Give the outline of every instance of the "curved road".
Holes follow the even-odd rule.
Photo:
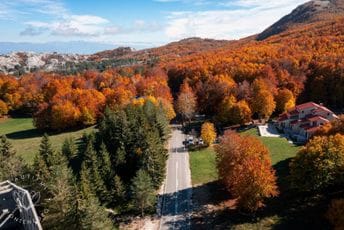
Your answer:
[[[161,199],[161,217],[159,229],[163,230],[168,229],[190,229],[191,203],[192,190],[190,169],[189,164],[189,153],[184,149],[183,142],[185,140],[184,135],[180,130],[173,128],[172,136],[169,141],[169,157],[167,163],[167,170],[164,188],[164,193]]]

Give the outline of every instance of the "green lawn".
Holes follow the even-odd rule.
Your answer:
[[[278,175],[283,182],[284,177],[288,172],[288,164],[290,159],[294,157],[300,148],[299,146],[296,146],[290,143],[284,138],[260,137],[257,128],[254,128],[241,133],[244,135],[251,135],[256,137],[269,149],[271,156],[272,164],[276,170]],[[199,184],[203,184],[217,180],[217,173],[215,161],[215,151],[211,148],[198,151],[190,152],[190,164],[192,177],[192,181],[193,185]]]
[[[33,125],[32,118],[14,118],[16,119],[9,118],[11,119],[0,120],[0,135],[5,134],[12,144],[18,155],[20,155],[24,160],[30,164],[32,163],[35,155],[38,152],[39,146],[43,133],[39,132]],[[60,149],[65,138],[72,137],[77,139],[81,137],[84,132],[91,132],[95,127],[91,127],[86,129],[75,131],[68,132],[57,134],[51,134],[50,139],[54,148],[59,150]]]
[[[244,135],[251,135],[256,137],[269,149],[271,156],[272,164],[275,165],[287,159],[294,157],[300,148],[300,147],[290,143],[284,138],[268,137],[263,137],[259,136],[257,127],[241,133]]]
[[[198,151],[190,152],[190,163],[191,171],[192,183],[193,185],[204,184],[214,181],[216,181],[218,177],[217,175],[216,164],[216,156],[214,150],[211,148],[206,148],[208,149],[203,149]]]

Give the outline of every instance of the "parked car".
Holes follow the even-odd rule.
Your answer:
[[[199,138],[198,143],[198,145],[204,145],[204,142],[202,138]]]
[[[187,141],[187,145],[194,145],[195,143],[193,139],[191,141],[191,139]]]
[[[187,136],[187,137],[183,143],[186,147],[187,146],[194,145],[195,143],[193,136]]]

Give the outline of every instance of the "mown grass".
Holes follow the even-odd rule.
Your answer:
[[[265,146],[269,149],[272,163],[272,165],[275,165],[284,160],[295,157],[297,152],[300,150],[300,147],[290,143],[285,138],[267,137],[263,137],[259,136],[257,128],[253,128],[248,130],[241,133],[243,135],[249,135],[257,137]]]
[[[208,149],[204,149],[197,151],[190,152],[190,164],[191,172],[192,184],[194,185],[205,184],[210,182],[215,181],[219,178],[218,177],[216,166],[216,156],[214,151],[213,148],[206,148]]]
[[[40,142],[42,137],[44,133],[40,132],[34,127],[32,122],[32,118],[10,118],[6,119],[0,120],[0,135],[5,134],[9,140],[12,144],[18,155],[22,157],[27,163],[32,164],[34,157],[38,151]],[[60,150],[65,139],[71,137],[77,139],[81,137],[85,132],[87,133],[96,129],[94,127],[90,127],[85,129],[80,130],[61,133],[57,134],[53,134],[49,133],[50,138],[52,145],[56,150]]]
[[[257,128],[253,128],[245,131],[240,134],[245,135],[249,135],[257,137],[268,148],[270,152],[272,164],[276,170],[278,175],[281,179],[288,174],[288,164],[290,159],[296,156],[296,153],[299,151],[300,147],[292,144],[288,142],[285,138],[263,137],[259,136]],[[213,181],[218,179],[215,160],[216,156],[213,148],[208,148],[197,151],[190,152],[190,162],[192,181],[193,185],[205,184]]]

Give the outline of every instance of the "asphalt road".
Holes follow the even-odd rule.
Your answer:
[[[191,176],[189,164],[189,153],[184,149],[183,142],[185,139],[184,134],[180,130],[174,129],[169,144],[169,158],[167,162],[167,171],[164,189],[164,193],[162,197],[160,229],[162,230],[169,229],[190,229],[191,203],[192,188],[191,181]]]

